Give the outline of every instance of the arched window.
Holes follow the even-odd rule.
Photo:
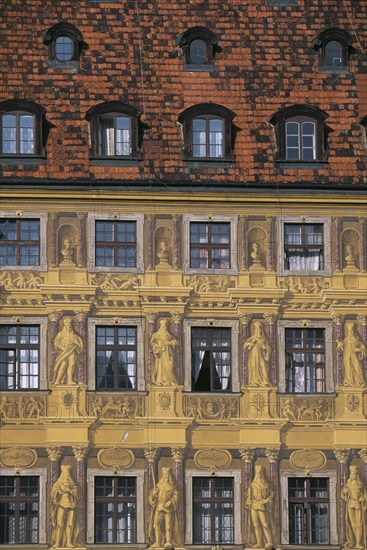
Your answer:
[[[132,107],[116,101],[111,101],[94,107],[88,112],[87,117],[90,121],[91,137],[91,158],[109,159],[113,158],[118,159],[138,158],[138,118],[140,113]]]
[[[319,67],[321,71],[336,72],[343,70],[347,70],[349,63],[350,54],[355,51],[352,45],[352,40],[350,35],[346,31],[335,28],[331,28],[324,31],[313,41],[312,46],[314,50],[319,52]]]
[[[184,69],[192,71],[207,71],[213,69],[214,57],[217,51],[221,51],[218,45],[218,39],[214,33],[204,27],[196,27],[189,29],[179,36],[177,41],[178,45],[183,51],[184,63]]]
[[[60,67],[67,66],[78,67],[79,63],[80,55],[83,43],[83,35],[74,25],[64,22],[60,22],[53,26],[45,33],[43,42],[49,47],[49,62],[51,66],[56,66]]]
[[[324,122],[327,117],[326,113],[318,108],[305,105],[295,105],[282,109],[271,118],[270,123],[274,126],[275,130],[277,145],[277,152],[276,159],[280,161],[297,162],[303,162],[322,161],[326,160],[326,139],[325,126]]]
[[[27,100],[9,100],[0,104],[1,144],[1,157],[28,157],[43,156],[45,152],[44,146],[45,130],[45,109],[39,105]]]
[[[184,111],[179,118],[179,122],[183,124],[184,146],[184,155],[186,159],[197,160],[229,160],[233,159],[233,153],[232,144],[233,138],[232,123],[235,113],[224,107],[219,105],[207,103],[196,105]]]

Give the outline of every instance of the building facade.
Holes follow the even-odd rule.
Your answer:
[[[264,547],[269,542],[279,548],[367,548],[367,279],[367,201],[367,1],[258,0],[145,2],[114,0],[9,0],[1,9],[3,83],[0,90],[1,151],[0,287],[1,291],[0,348],[0,548],[143,548]]]

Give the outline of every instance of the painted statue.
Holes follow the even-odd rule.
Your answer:
[[[152,547],[157,548],[162,548],[166,544],[171,544],[174,546],[180,546],[180,537],[177,510],[179,505],[179,493],[175,484],[171,468],[167,467],[162,467],[162,476],[160,480],[154,488],[149,497],[149,502],[152,507],[152,513],[149,524],[148,533],[149,538],[153,541]]]
[[[345,519],[345,528],[346,538],[345,547],[350,548],[363,549],[367,548],[367,490],[359,475],[357,466],[350,466],[350,476],[346,484],[341,491],[341,498],[346,502]]]
[[[366,355],[366,346],[362,341],[356,329],[356,324],[353,322],[346,322],[346,335],[343,341],[337,341],[337,349],[343,351],[343,363],[344,375],[343,386],[364,386],[366,383],[363,371],[363,366],[362,362]]]
[[[53,384],[75,384],[76,382],[74,374],[77,364],[79,354],[83,351],[84,346],[81,337],[76,334],[73,329],[71,317],[66,317],[64,320],[63,327],[56,336],[54,341],[54,345],[57,355],[54,367]]]
[[[271,384],[268,370],[271,351],[271,347],[269,342],[264,333],[262,322],[257,321],[254,323],[255,329],[254,334],[247,339],[244,344],[244,350],[248,352],[248,386],[258,386],[263,387],[270,386]]]
[[[173,386],[178,384],[178,382],[174,372],[174,351],[178,343],[177,339],[171,335],[167,328],[168,319],[161,319],[159,325],[159,330],[152,335],[150,342],[155,360],[152,376],[152,383],[159,386]]]
[[[264,544],[272,544],[272,525],[271,523],[272,511],[271,507],[273,498],[273,493],[264,475],[264,468],[260,465],[256,465],[254,478],[249,487],[245,505],[250,511],[248,516],[247,535],[247,542],[256,548],[264,547]]]
[[[77,485],[70,475],[71,465],[61,465],[61,473],[51,490],[51,512],[52,534],[52,540],[53,548],[75,548],[80,546],[78,539],[79,535],[79,528],[77,514],[77,508],[79,493]]]

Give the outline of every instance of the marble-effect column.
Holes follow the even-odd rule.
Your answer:
[[[157,482],[157,460],[159,456],[160,450],[159,448],[148,448],[144,450],[144,455],[147,461],[147,496],[146,500],[147,504],[147,520],[146,525],[149,525],[152,511],[148,498],[155,486]],[[150,543],[153,541],[147,541]]]
[[[273,248],[274,242],[274,217],[267,217],[267,228],[268,250],[268,257],[267,268],[270,272],[274,270],[274,252]]]
[[[253,464],[255,459],[256,453],[256,449],[244,448],[239,449],[243,465],[242,474],[244,494],[243,495],[243,502],[246,502],[247,497],[249,488],[253,478]],[[245,506],[244,511],[244,541],[246,544],[247,540],[248,532],[247,532],[249,520],[249,510]]]
[[[184,467],[183,462],[185,454],[185,448],[176,448],[171,448],[171,452],[174,463],[174,471],[177,487],[179,491],[180,495],[180,505],[178,511],[178,515],[179,531],[181,540],[181,544],[183,542],[184,528],[185,523],[184,522],[184,496],[185,492]]]
[[[360,229],[360,270],[364,273],[367,269],[367,259],[366,255],[367,243],[367,219],[365,218],[361,218],[359,219]]]
[[[248,239],[247,234],[248,226],[247,219],[246,215],[241,217],[242,223],[242,268],[243,270],[247,270],[249,266],[248,263]]]
[[[80,267],[85,267],[85,224],[84,226],[85,218],[85,212],[77,212],[78,224],[78,235],[77,258],[77,267],[82,268]]]
[[[50,461],[50,481],[48,491],[48,502],[51,502],[51,491],[60,474],[60,464],[59,462],[63,452],[63,447],[59,446],[50,446],[46,448],[48,457]],[[49,533],[51,536],[52,530],[51,516],[49,517],[48,526]]]
[[[178,346],[176,346],[174,358],[174,362],[175,372],[177,378],[180,384],[183,384],[182,375],[183,370],[181,367],[182,340],[181,324],[183,317],[182,313],[170,313],[174,324],[174,334],[178,342]]]
[[[180,253],[179,240],[180,242],[179,235],[179,222],[182,216],[178,215],[174,215],[173,217],[174,225],[173,232],[174,236],[173,267],[176,270],[180,269],[179,268],[179,261]]]
[[[335,314],[333,317],[335,328],[335,341],[339,341],[343,340],[343,323],[344,315]],[[342,350],[336,350],[336,385],[339,386],[342,384]]]
[[[83,546],[86,541],[86,535],[85,531],[86,517],[85,505],[86,501],[85,489],[86,485],[86,470],[85,459],[87,455],[88,450],[88,446],[73,446],[72,448],[74,455],[76,458],[76,482],[78,486],[79,492],[79,498],[77,510],[78,512],[78,519],[80,531],[80,542]]]
[[[334,454],[339,463],[339,491],[340,513],[339,521],[340,529],[340,541],[344,542],[345,538],[345,524],[344,520],[345,516],[345,507],[346,505],[344,500],[340,498],[341,492],[347,481],[348,475],[347,468],[350,452],[350,450],[344,449],[335,449]]]
[[[264,317],[269,327],[269,340],[271,348],[270,359],[270,368],[269,377],[272,384],[277,385],[277,372],[276,349],[276,329],[277,315],[273,313],[264,313]]]
[[[49,327],[50,349],[50,361],[49,378],[50,382],[53,378],[53,370],[56,357],[56,352],[53,343],[55,339],[58,329],[58,321],[62,315],[58,312],[53,312],[49,314]]]
[[[84,345],[83,349],[79,356],[78,367],[78,383],[82,384],[86,384],[87,377],[86,374],[86,313],[83,311],[77,312],[78,330],[79,334],[83,341]]]
[[[362,340],[365,345],[367,345],[367,315],[365,314],[359,314],[357,317],[358,321],[361,323],[362,327]],[[367,381],[367,359],[366,356],[363,360],[362,358],[362,364],[364,368],[364,372],[366,383]]]
[[[148,326],[147,331],[147,335],[148,341],[150,344],[150,340],[155,330],[155,321],[158,314],[155,312],[151,312],[146,315]],[[147,370],[146,375],[148,384],[150,384],[151,380],[153,364],[154,359],[151,345],[148,345],[148,357]]]
[[[337,271],[341,271],[342,267],[341,262],[341,222],[339,217],[335,217],[337,218],[334,218],[335,226],[335,270]]]
[[[242,363],[241,382],[241,386],[245,385],[247,384],[248,370],[248,353],[245,353],[243,347],[243,343],[247,341],[250,336],[250,324],[253,316],[249,314],[245,314],[240,317],[242,325],[242,347],[241,345],[242,353]]]
[[[280,538],[280,516],[279,512],[280,502],[280,495],[279,490],[280,486],[279,481],[279,459],[280,453],[279,449],[272,449],[268,448],[265,450],[265,454],[269,461],[270,469],[270,480],[274,496],[272,503],[273,517],[274,519],[275,531],[274,535],[275,539],[273,542],[274,544],[279,542]]]

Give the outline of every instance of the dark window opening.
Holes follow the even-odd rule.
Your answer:
[[[234,485],[233,478],[226,478],[217,477],[213,478],[193,478],[193,544],[234,544]]]
[[[0,479],[0,544],[37,544],[39,536],[39,478],[34,476],[2,476]]]
[[[231,328],[203,328],[191,328],[192,373],[192,391],[208,392],[215,391],[231,391]]]
[[[0,266],[38,266],[40,263],[40,221],[35,219],[18,219],[4,218],[0,220]]]
[[[309,328],[305,329],[295,328],[287,328],[285,331],[286,374],[286,392],[295,393],[324,393],[326,389],[325,354],[325,330],[322,328]]]
[[[120,326],[116,327],[96,327],[96,389],[101,390],[136,390],[137,386],[137,328],[132,326]]]
[[[288,483],[289,515],[289,543],[298,545],[321,544],[328,544],[330,527],[329,524],[329,484],[327,478],[289,478]]]
[[[95,254],[95,260],[96,266],[107,267],[136,268],[136,248],[137,244],[136,239],[136,221],[96,221]]]

